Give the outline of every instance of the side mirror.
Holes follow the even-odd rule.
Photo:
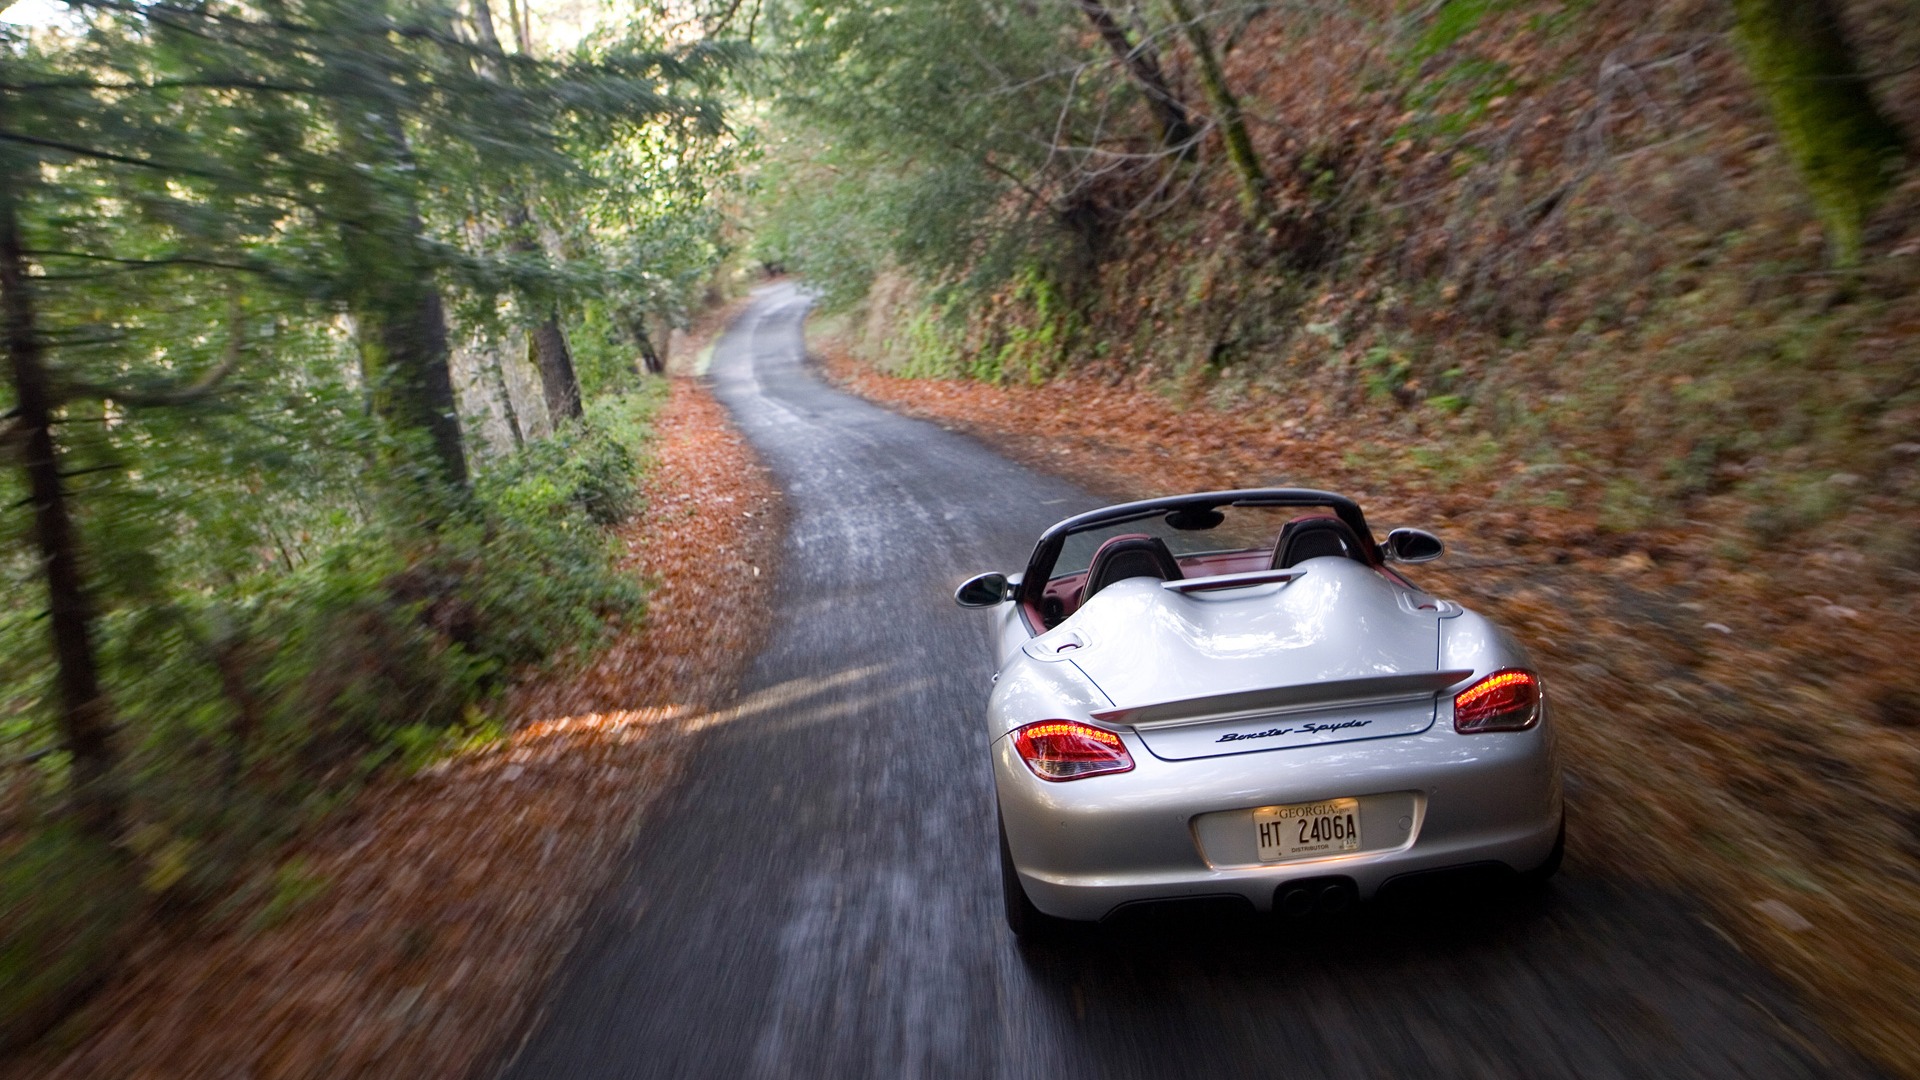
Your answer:
[[[1410,528],[1398,528],[1389,533],[1386,546],[1388,558],[1395,562],[1416,563],[1430,561],[1438,558],[1444,553],[1444,545],[1436,536],[1423,530]]]
[[[1006,575],[999,573],[986,573],[971,578],[958,587],[954,595],[956,603],[963,607],[980,608],[997,606],[1013,594],[1013,586]]]

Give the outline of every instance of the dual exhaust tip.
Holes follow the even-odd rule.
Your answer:
[[[1341,913],[1352,909],[1357,903],[1357,888],[1351,880],[1343,877],[1301,879],[1285,883],[1277,887],[1273,906],[1276,915],[1291,918],[1301,918],[1311,915],[1327,915]]]

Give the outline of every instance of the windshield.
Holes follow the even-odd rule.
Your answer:
[[[1086,571],[1096,550],[1107,540],[1121,535],[1145,535],[1160,538],[1176,558],[1189,556],[1244,551],[1271,551],[1284,524],[1299,517],[1335,514],[1333,507],[1307,505],[1276,507],[1223,506],[1212,512],[1156,511],[1131,520],[1105,522],[1065,535],[1060,553],[1048,577],[1054,579]]]

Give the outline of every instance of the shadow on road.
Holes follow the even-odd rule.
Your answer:
[[[1871,1075],[1871,1071],[1803,1018],[1797,1005],[1762,971],[1729,961],[1717,933],[1705,933],[1696,908],[1680,896],[1566,875],[1545,888],[1527,889],[1487,880],[1440,883],[1334,916],[1265,916],[1219,903],[1168,905],[1097,926],[1074,927],[1053,942],[1017,945],[1021,968],[1067,1029],[1089,1038],[1087,1049],[1139,1076],[1195,1067],[1165,1055],[1162,1048],[1268,1044],[1286,1061],[1285,1075],[1396,1075],[1418,1062],[1441,1075],[1507,1076],[1522,1062],[1546,1073],[1587,1076],[1788,1076]],[[1253,1064],[1246,1055],[1202,1055],[1201,1066],[1219,1075],[1272,1075],[1275,1061]]]
[[[1297,916],[1257,913],[1235,899],[1201,898],[1132,908],[1100,924],[1067,924],[1056,939],[1017,943],[1022,957],[1035,977],[1089,972],[1110,959],[1133,965],[1161,962],[1202,963],[1210,969],[1276,972],[1305,963],[1389,965],[1424,956],[1447,959],[1486,950],[1523,947],[1531,936],[1552,932],[1551,919],[1566,902],[1556,888],[1526,889],[1496,875],[1434,883],[1340,913]]]

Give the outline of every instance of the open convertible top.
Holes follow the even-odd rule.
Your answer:
[[[1378,567],[1384,560],[1357,503],[1347,497],[1320,490],[1292,488],[1259,488],[1210,492],[1164,497],[1115,505],[1069,517],[1050,527],[1040,537],[1026,567],[1016,600],[1033,600],[1045,587],[1070,535],[1167,515],[1183,514],[1198,518],[1224,507],[1273,508],[1297,507],[1326,509],[1339,518],[1359,540],[1365,561]]]

